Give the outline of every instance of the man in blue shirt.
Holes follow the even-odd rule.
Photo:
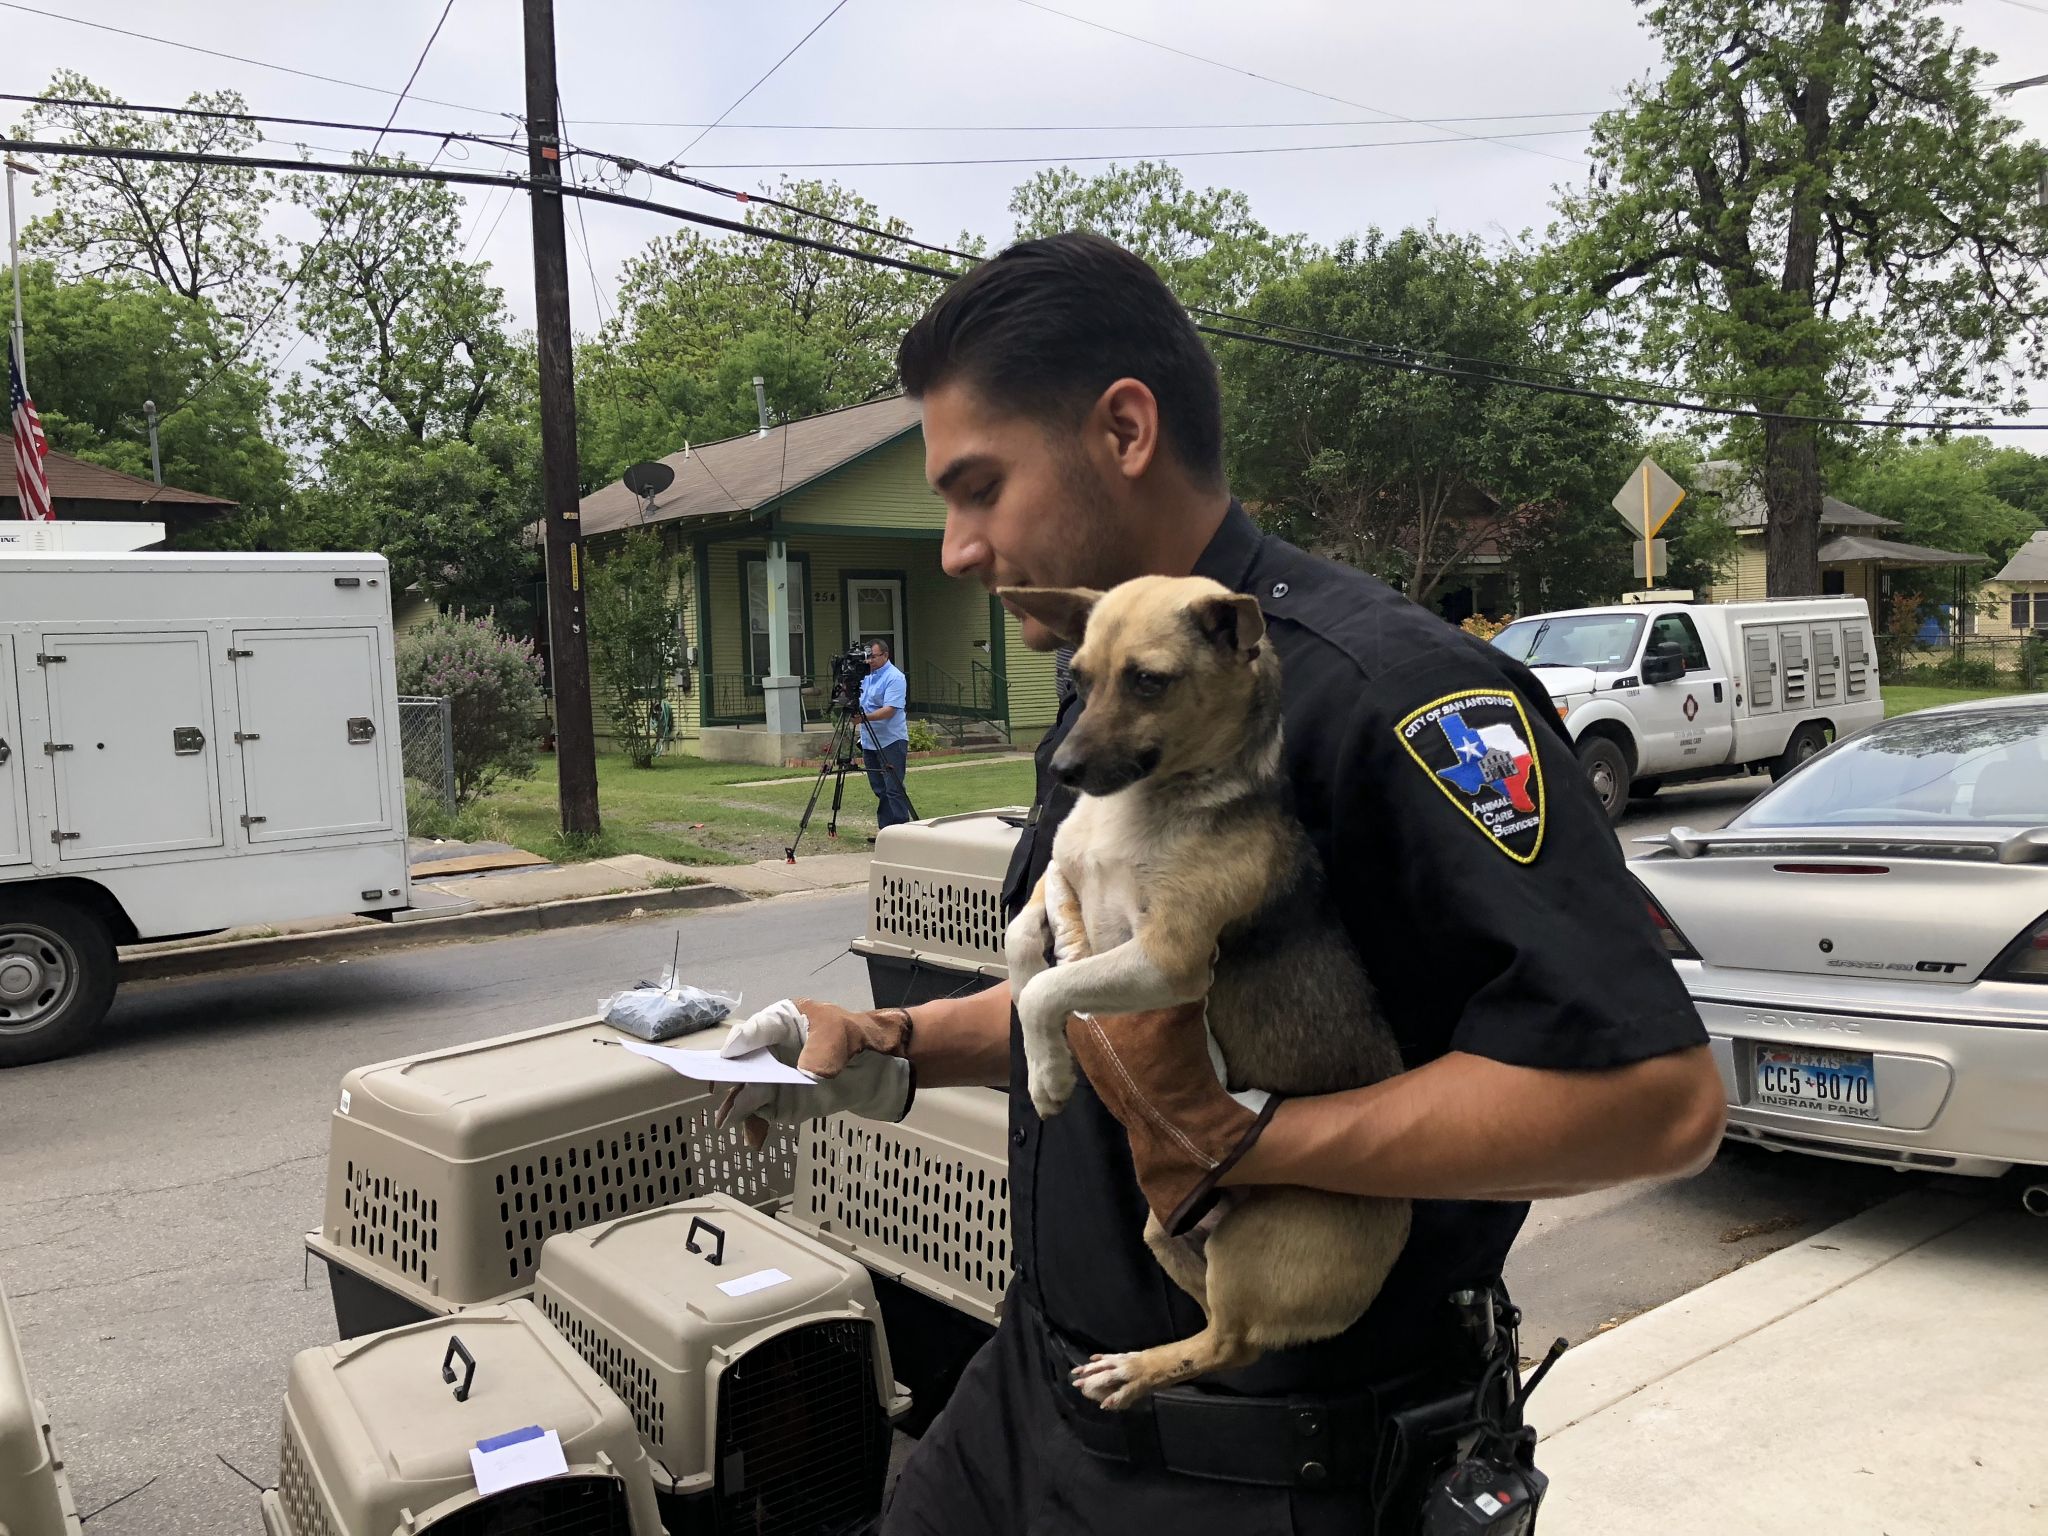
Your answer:
[[[877,828],[884,828],[917,819],[903,782],[908,750],[906,709],[907,685],[903,673],[892,664],[889,644],[879,639],[870,641],[867,652],[869,670],[861,685],[860,703],[863,719],[858,736],[869,781],[878,801]]]

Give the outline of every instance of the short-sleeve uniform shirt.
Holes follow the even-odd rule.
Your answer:
[[[1325,866],[1331,901],[1361,955],[1408,1069],[1455,1050],[1521,1066],[1557,1069],[1615,1068],[1706,1042],[1704,1029],[1648,920],[1646,905],[1541,684],[1520,664],[1359,572],[1315,558],[1259,530],[1235,503],[1195,571],[1258,599],[1282,663],[1285,755],[1298,813]],[[1026,1093],[1021,1040],[1013,1026],[1010,1103],[1012,1229],[1017,1285],[1052,1326],[1086,1348],[1139,1349],[1188,1335],[1204,1324],[1199,1307],[1167,1278],[1141,1242],[1146,1216],[1122,1130],[1084,1081],[1062,1114],[1041,1122]],[[1528,1208],[1518,1203],[1417,1201],[1408,1246],[1368,1314],[1342,1339],[1271,1353],[1244,1371],[1208,1379],[1208,1386],[1261,1393],[1339,1390],[1412,1350],[1419,1320],[1451,1291],[1496,1280]],[[1046,766],[1080,708],[1070,697],[1038,754],[1038,806],[1011,868],[1005,902],[1014,914],[1049,860],[1054,831],[1074,802]]]

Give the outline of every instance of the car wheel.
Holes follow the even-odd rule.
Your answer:
[[[24,1065],[75,1053],[87,1044],[111,1006],[116,982],[116,953],[112,936],[99,917],[57,899],[0,896],[0,1068]]]
[[[1799,726],[1793,733],[1779,757],[1772,764],[1770,769],[1774,781],[1782,778],[1800,765],[1824,750],[1828,743],[1825,727],[1817,722],[1809,722]]]
[[[1629,794],[1631,799],[1644,800],[1654,797],[1662,786],[1663,780],[1656,776],[1645,776],[1634,779],[1630,785]]]
[[[1626,808],[1630,790],[1630,773],[1626,757],[1619,745],[1605,737],[1586,737],[1578,744],[1577,755],[1598,800],[1611,821],[1620,820]]]

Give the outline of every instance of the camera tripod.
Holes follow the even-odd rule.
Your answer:
[[[854,755],[859,724],[872,724],[858,703],[835,704],[833,711],[833,739],[812,786],[808,800],[791,841],[785,851],[786,863],[796,863],[796,850],[812,819],[827,778],[834,782],[827,836],[836,839],[845,779],[856,766]],[[907,789],[897,771],[884,762],[881,769],[901,792],[906,805],[910,804]]]

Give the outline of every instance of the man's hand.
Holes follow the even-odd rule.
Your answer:
[[[755,1149],[765,1144],[770,1124],[787,1124],[840,1112],[893,1122],[906,1113],[911,1093],[911,1069],[903,1055],[910,1030],[903,1009],[860,1013],[808,998],[776,1003],[734,1027],[720,1051],[728,1059],[761,1048],[818,1080],[815,1087],[775,1084],[737,1084],[722,1102],[717,1123],[721,1127],[737,1116],[744,1122],[746,1143]]]

